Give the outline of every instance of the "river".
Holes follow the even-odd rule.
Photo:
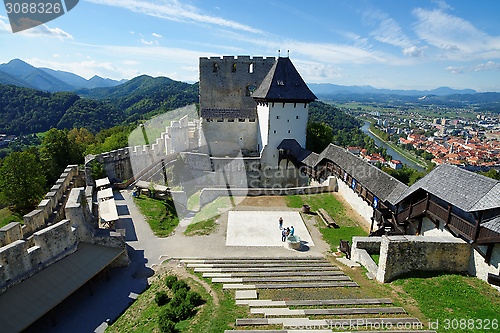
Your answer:
[[[382,147],[386,149],[387,153],[387,154],[391,155],[393,159],[399,160],[404,164],[408,165],[410,167],[419,171],[425,171],[425,169],[404,157],[397,152],[388,145],[383,141],[378,138],[369,131],[370,123],[366,121],[365,121],[363,126],[361,128],[362,131],[373,139],[378,147]]]

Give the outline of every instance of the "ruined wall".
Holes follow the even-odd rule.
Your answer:
[[[0,249],[0,292],[4,292],[8,286],[21,281],[33,275],[42,269],[70,254],[76,251],[77,237],[73,231],[69,220],[63,220],[49,227],[43,229],[34,233],[32,238],[25,240],[18,240],[5,246]]]
[[[200,104],[202,108],[228,108],[253,109],[257,106],[250,93],[258,87],[276,61],[275,57],[262,58],[264,57],[237,56],[225,56],[221,57],[200,58],[199,68],[200,74],[199,86],[200,88]]]
[[[380,249],[379,266],[376,279],[381,282],[389,282],[397,278],[413,272],[421,271],[432,272],[464,273],[468,271],[469,261],[471,253],[471,248],[469,244],[460,239],[452,237],[403,236],[382,236]]]

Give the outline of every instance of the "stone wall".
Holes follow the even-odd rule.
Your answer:
[[[202,127],[204,136],[208,141],[211,156],[220,156],[240,154],[242,153],[246,154],[257,151],[257,142],[258,124],[256,120],[251,121],[248,119],[222,119],[218,120],[214,120],[209,122],[205,120],[202,121]]]
[[[7,287],[23,280],[33,275],[42,269],[70,254],[76,251],[77,239],[69,220],[63,220],[51,226],[35,232],[31,238],[26,240],[18,240],[5,246],[0,249],[0,292],[4,292]]]
[[[365,222],[365,226],[368,230],[371,226],[371,219],[373,215],[373,207],[369,205],[366,201],[364,201],[362,197],[352,190],[353,189],[340,179],[336,178],[338,186],[338,192],[349,204],[356,212],[362,216]]]
[[[256,107],[256,103],[251,96],[251,92],[258,87],[276,61],[275,57],[262,58],[264,57],[237,56],[225,56],[221,57],[200,58],[199,68],[200,74],[199,87],[200,85],[200,104],[202,108],[229,108],[252,109]]]
[[[415,272],[436,272],[463,273],[468,271],[469,261],[471,253],[471,246],[462,240],[454,237],[401,236],[382,236],[380,251],[379,266],[376,278],[381,282],[389,282],[399,277]]]

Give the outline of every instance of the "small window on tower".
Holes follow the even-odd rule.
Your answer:
[[[291,133],[290,129],[289,131],[288,129],[288,133]]]
[[[219,66],[218,63],[214,63],[213,66],[213,71],[214,73],[218,71],[219,70]]]
[[[279,116],[276,116],[276,119],[279,119]]]
[[[276,130],[274,130],[273,133],[276,133]]]
[[[299,116],[296,116],[296,119],[299,119]]]
[[[236,72],[236,63],[233,63],[232,68],[232,72]]]
[[[254,71],[254,65],[255,64],[251,63],[249,65],[249,73],[253,73]]]

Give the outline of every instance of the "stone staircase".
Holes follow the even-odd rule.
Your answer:
[[[436,333],[422,329],[422,323],[416,318],[409,317],[403,308],[392,306],[392,301],[387,298],[374,299],[358,298],[281,300],[259,299],[257,291],[266,289],[339,288],[354,288],[359,286],[354,282],[337,267],[322,257],[305,257],[255,258],[242,258],[182,259],[181,262],[196,272],[200,272],[204,278],[211,279],[212,283],[222,283],[223,289],[235,290],[236,305],[249,306],[249,317],[236,319],[235,325],[238,329],[226,330],[225,333],[239,332],[254,333],[321,333],[325,332],[402,333]],[[283,328],[276,331],[276,326]]]

